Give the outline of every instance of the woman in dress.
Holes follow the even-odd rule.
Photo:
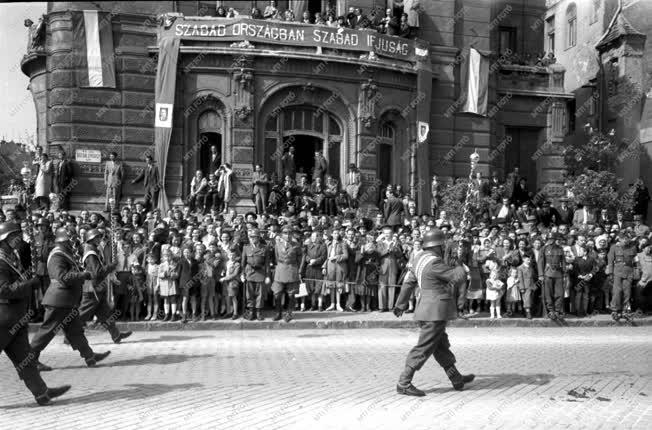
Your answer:
[[[50,197],[49,197],[52,187],[53,174],[54,170],[53,163],[48,158],[48,154],[42,154],[40,159],[35,162],[39,167],[37,176],[35,182],[35,190],[34,195],[39,209],[44,209],[49,211],[50,207]]]

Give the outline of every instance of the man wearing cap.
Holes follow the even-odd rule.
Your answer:
[[[112,310],[108,302],[107,287],[107,278],[112,271],[117,267],[117,263],[106,264],[103,253],[98,250],[99,243],[102,239],[103,233],[97,229],[91,229],[86,233],[85,244],[83,249],[82,264],[86,272],[91,273],[91,280],[84,280],[81,304],[79,308],[79,319],[83,322],[91,321],[95,315],[98,321],[109,333],[114,343],[118,344],[124,339],[131,335],[132,331],[121,332],[116,328],[115,321],[118,314],[112,314]]]
[[[93,367],[109,355],[110,351],[98,354],[93,352],[89,345],[84,333],[83,323],[80,319],[78,305],[81,299],[84,280],[92,280],[92,274],[81,269],[73,254],[71,239],[66,229],[58,229],[55,236],[55,246],[48,258],[47,268],[51,281],[50,286],[44,296],[42,303],[45,308],[44,321],[32,339],[31,346],[40,371],[52,370],[38,361],[40,355],[54,337],[58,329],[63,329],[65,335],[74,350],[78,350],[88,367]]]
[[[638,214],[637,214],[633,216],[634,222],[634,224],[633,228],[635,236],[645,236],[649,234],[650,230],[650,229],[647,225],[643,224],[642,215]]]
[[[465,384],[473,381],[474,375],[461,375],[455,365],[456,359],[451,351],[446,329],[447,321],[456,319],[457,309],[454,296],[455,285],[464,282],[466,275],[462,266],[452,268],[443,262],[443,246],[445,238],[440,229],[433,229],[424,235],[422,247],[423,251],[416,255],[404,281],[394,312],[399,318],[407,308],[409,299],[414,289],[419,288],[414,318],[420,325],[419,339],[416,346],[409,352],[404,369],[400,376],[396,389],[399,394],[414,396],[425,396],[425,392],[415,387],[412,382],[415,372],[421,369],[431,355],[445,371],[455,390],[463,390]]]
[[[537,263],[538,267],[539,280],[543,282],[543,296],[548,314],[548,317],[553,320],[560,318],[563,310],[564,298],[564,290],[563,279],[565,263],[565,254],[561,243],[563,239],[563,235],[559,233],[552,233],[552,242],[543,247],[540,257]]]
[[[605,273],[613,279],[612,292],[612,300],[610,306],[612,313],[612,318],[616,321],[622,317],[623,310],[627,313],[631,312],[631,289],[634,276],[635,259],[637,254],[637,247],[635,242],[630,240],[629,235],[625,232],[621,232],[617,243],[612,245],[607,256],[607,265]]]
[[[244,317],[250,320],[256,318],[260,321],[264,320],[262,313],[264,294],[264,285],[270,283],[269,270],[269,252],[266,246],[262,242],[260,236],[260,231],[256,228],[249,230],[249,243],[244,246],[241,259],[241,265],[243,272],[241,279],[245,286],[247,315]]]
[[[277,321],[283,318],[282,313],[282,298],[284,293],[288,293],[287,311],[285,315],[285,321],[288,322],[292,319],[292,312],[294,308],[295,300],[295,295],[298,291],[299,285],[299,267],[302,257],[301,245],[292,237],[293,231],[291,226],[287,225],[283,227],[281,236],[276,238],[274,246],[274,254],[276,265],[272,287],[275,299],[276,315],[273,320]]]
[[[14,251],[22,235],[20,228],[16,223],[0,223],[0,353],[5,352],[14,365],[20,377],[40,405],[48,404],[50,400],[63,394],[70,389],[70,385],[48,388],[37,369],[37,363],[30,349],[28,337],[28,325],[30,318],[28,307],[33,288],[39,288],[39,280],[34,278],[28,280],[22,275],[25,271]]]

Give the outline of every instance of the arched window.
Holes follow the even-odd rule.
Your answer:
[[[571,3],[568,7],[566,11],[567,33],[567,48],[573,47],[576,45],[577,37],[577,9],[575,4]]]
[[[200,133],[212,132],[215,133],[222,133],[222,122],[221,118],[216,111],[212,110],[207,110],[200,115],[198,119],[198,129]]]

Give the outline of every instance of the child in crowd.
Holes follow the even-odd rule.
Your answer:
[[[131,265],[131,275],[128,288],[130,301],[130,313],[132,321],[139,321],[140,310],[143,300],[143,294],[146,289],[146,277],[142,266],[137,262],[133,262]]]
[[[228,260],[227,261],[224,275],[220,280],[226,287],[226,291],[233,310],[231,318],[235,321],[238,317],[239,289],[240,284],[239,280],[240,272],[240,259],[238,254],[234,251],[229,251],[227,255]]]
[[[506,303],[507,309],[506,315],[510,317],[515,313],[513,312],[521,311],[520,306],[521,296],[519,288],[518,272],[516,267],[511,267],[509,270],[509,275],[507,279]]]
[[[531,311],[534,293],[538,287],[536,283],[534,271],[532,265],[532,260],[531,255],[525,254],[523,257],[523,263],[517,268],[519,284],[519,290],[521,294],[524,309],[525,309],[526,318],[532,319],[532,315]]]
[[[176,320],[177,305],[176,296],[178,292],[177,284],[179,275],[177,264],[177,259],[168,250],[162,254],[162,262],[159,267],[159,285],[160,295],[164,300],[164,306],[165,316],[163,320],[166,321]]]
[[[499,272],[495,267],[490,273],[489,278],[486,282],[486,298],[490,303],[490,318],[502,318],[501,313],[500,304],[503,293],[504,283],[498,278]]]
[[[158,279],[159,264],[157,264],[156,257],[152,254],[147,255],[146,282],[145,280],[146,287],[147,315],[145,319],[146,321],[155,320],[158,318],[158,294],[159,286],[158,288],[159,277]]]

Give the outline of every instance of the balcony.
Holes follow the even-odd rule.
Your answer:
[[[534,54],[520,54],[511,53],[503,54],[493,63],[491,71],[497,72],[497,92],[546,97],[551,96],[564,96],[564,80],[565,68],[560,64],[556,63],[554,57],[540,57]]]
[[[381,34],[373,30],[340,29],[332,27],[301,23],[254,19],[246,17],[227,18],[209,17],[186,17],[180,14],[166,14],[160,18],[158,38],[179,38],[181,42],[180,52],[185,53],[242,54],[318,60],[348,63],[356,65],[366,64],[371,67],[391,69],[406,73],[415,72],[417,63],[429,60],[428,42]],[[150,51],[156,51],[156,47],[151,47]]]

